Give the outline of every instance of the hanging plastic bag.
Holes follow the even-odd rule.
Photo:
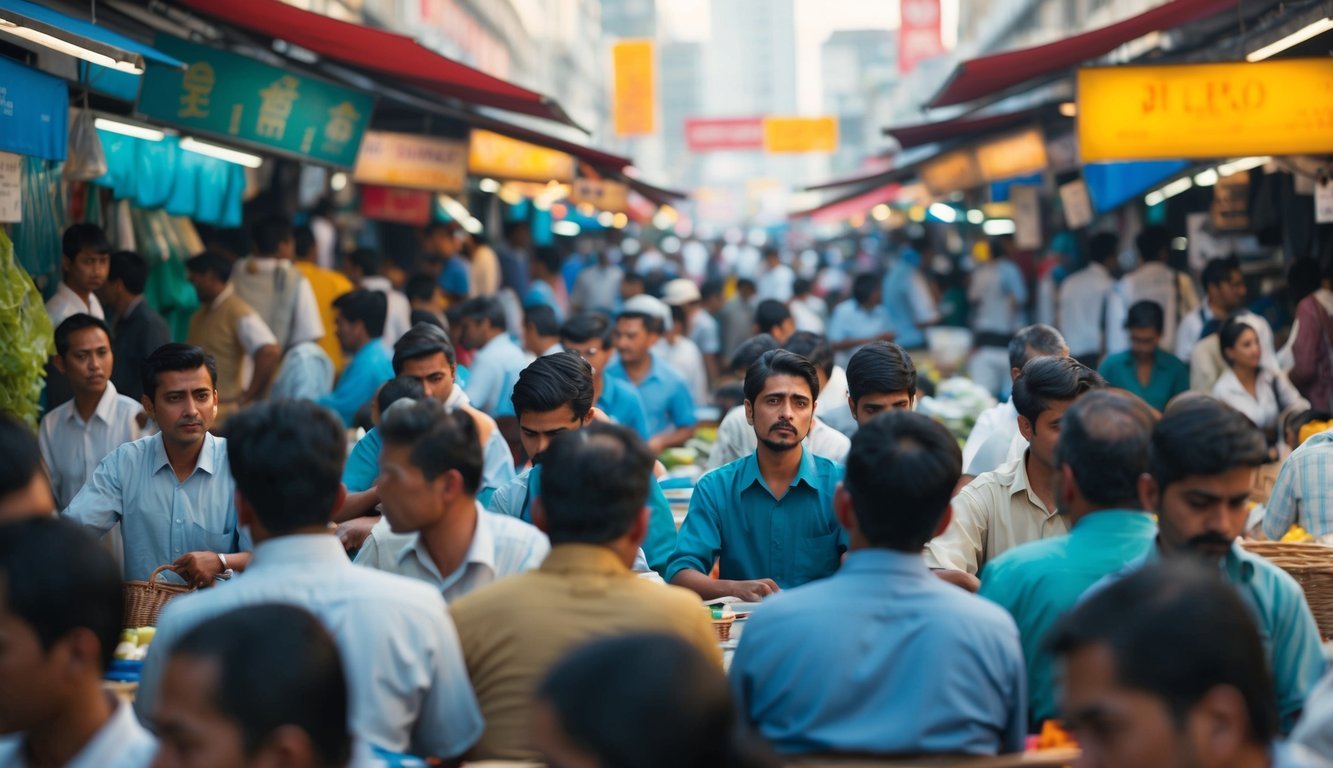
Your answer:
[[[69,150],[65,168],[65,174],[67,178],[80,181],[90,181],[103,177],[107,172],[107,164],[101,141],[95,126],[95,116],[89,109],[81,109],[69,130]]]

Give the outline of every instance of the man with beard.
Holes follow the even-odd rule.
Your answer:
[[[690,588],[708,600],[732,595],[746,601],[758,601],[775,592],[831,575],[839,566],[841,554],[847,549],[847,535],[833,512],[833,496],[844,471],[838,463],[805,451],[802,442],[810,430],[819,386],[818,373],[809,361],[784,349],[766,353],[748,369],[744,384],[746,414],[759,441],[755,453],[706,474],[697,483],[666,577],[670,583]],[[715,560],[720,560],[718,580],[708,578]]]

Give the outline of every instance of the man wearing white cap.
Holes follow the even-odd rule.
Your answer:
[[[653,350],[666,326],[671,323],[670,310],[663,302],[650,296],[641,294],[627,299],[616,321],[614,337],[619,359],[607,367],[606,375],[624,380],[635,386],[643,401],[648,427],[650,449],[657,455],[667,448],[683,445],[694,433],[697,422],[694,412],[696,404],[682,375],[672,368],[665,356]]]
[[[671,310],[672,320],[662,343],[667,347],[667,358],[674,369],[685,377],[697,404],[708,402],[709,385],[717,378],[717,353],[720,347],[720,335],[717,323],[708,312],[702,310],[702,294],[693,281],[687,278],[678,278],[665,284],[663,300]]]

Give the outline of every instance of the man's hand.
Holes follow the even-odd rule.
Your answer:
[[[186,554],[176,560],[172,567],[188,584],[197,588],[206,588],[212,586],[216,577],[223,573],[224,569],[220,558],[217,553],[206,551],[194,551]]]
[[[379,520],[380,516],[363,516],[339,524],[336,531],[339,538],[347,552],[353,552],[359,549],[370,534],[371,530]]]
[[[727,593],[740,599],[745,602],[761,602],[765,597],[780,591],[778,586],[772,579],[757,579],[759,580],[731,581],[719,581],[718,586],[725,589]]]
[[[934,575],[942,580],[961,588],[969,592],[975,593],[979,591],[980,585],[979,579],[975,576],[964,571],[951,569],[936,569],[932,571]]]

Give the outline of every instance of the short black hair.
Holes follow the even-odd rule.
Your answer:
[[[189,273],[200,274],[212,274],[225,284],[230,278],[233,265],[231,261],[221,253],[215,250],[207,250],[186,260],[185,265]]]
[[[1235,467],[1258,467],[1268,461],[1266,441],[1261,431],[1244,415],[1230,406],[1210,396],[1199,395],[1172,402],[1153,430],[1147,470],[1162,492],[1171,484],[1189,476],[1217,476]]]
[[[392,363],[395,374],[401,374],[404,364],[408,361],[437,354],[443,354],[449,366],[453,367],[457,365],[456,351],[447,332],[438,326],[424,323],[418,323],[414,325],[395,342]]]
[[[719,278],[711,278],[703,282],[700,288],[701,299],[705,300],[722,295],[724,288],[724,282]]]
[[[1119,245],[1119,236],[1111,232],[1098,232],[1091,237],[1088,244],[1089,258],[1089,263],[1102,263],[1115,256]]]
[[[87,628],[99,640],[102,669],[109,667],[124,623],[124,596],[120,568],[110,553],[79,525],[53,517],[37,517],[0,524],[0,608],[15,616],[32,629],[45,651],[76,629]]]
[[[793,294],[799,296],[808,293],[812,290],[813,283],[810,279],[798,277],[793,282],[792,288]]]
[[[0,409],[0,499],[27,488],[37,474],[44,471],[38,440],[32,429],[13,415]]]
[[[762,333],[749,338],[740,344],[733,353],[729,363],[730,370],[743,375],[764,353],[781,348],[781,347],[773,336],[767,333]]]
[[[1151,328],[1161,335],[1164,329],[1164,313],[1161,305],[1156,302],[1148,300],[1142,300],[1135,303],[1128,309],[1124,326],[1125,330]]]
[[[773,329],[781,325],[791,318],[790,310],[783,302],[773,299],[766,299],[759,303],[755,311],[754,322],[759,332],[771,333]]]
[[[540,497],[546,516],[546,531],[552,545],[567,543],[605,544],[623,536],[635,522],[647,503],[654,458],[644,441],[631,429],[616,424],[594,423],[583,429],[567,431],[556,436],[545,452]]]
[[[785,344],[784,348],[809,360],[818,370],[822,370],[826,377],[832,375],[834,364],[833,350],[826,337],[822,335],[807,331],[798,331],[791,336]]]
[[[1012,401],[1017,411],[1035,427],[1040,414],[1050,409],[1052,402],[1071,402],[1090,390],[1107,386],[1103,378],[1095,371],[1071,357],[1038,357],[1027,362],[1013,385]]]
[[[1055,453],[1056,465],[1069,465],[1080,493],[1087,501],[1100,508],[1139,509],[1138,481],[1147,469],[1149,449],[1153,428],[1158,419],[1157,413],[1140,399],[1120,390],[1090,391],[1066,411],[1061,421],[1061,430]]]
[[[260,255],[271,254],[275,253],[283,243],[294,238],[291,220],[287,217],[280,214],[271,214],[260,219],[252,228],[252,235],[256,251]]]
[[[228,419],[228,460],[238,493],[248,501],[266,530],[276,535],[288,534],[302,528],[328,524],[340,491],[346,451],[346,435],[341,421],[329,410],[310,401],[293,400],[261,403],[241,411]]]
[[[491,296],[478,296],[468,300],[461,305],[460,314],[462,318],[483,320],[492,327],[503,330],[507,324],[505,308],[498,298]]]
[[[92,250],[98,253],[110,253],[110,246],[104,231],[99,225],[88,223],[77,223],[67,227],[62,236],[62,255],[72,260],[83,250]]]
[[[755,291],[757,287],[755,282],[752,278],[741,277],[736,280],[736,289],[738,290],[745,289],[751,291]]]
[[[375,249],[367,247],[361,247],[353,250],[347,254],[346,259],[366,276],[376,276],[380,274],[384,266],[385,258],[381,252]]]
[[[347,322],[359,322],[364,325],[370,338],[375,339],[382,337],[387,317],[387,296],[379,290],[357,289],[338,296],[331,304]]]
[[[858,402],[863,396],[876,393],[907,392],[910,397],[915,397],[917,388],[917,372],[911,356],[897,343],[886,341],[876,341],[862,347],[849,360],[846,370],[848,393],[853,403]]]
[[[303,257],[316,242],[315,236],[311,227],[307,225],[300,225],[293,228],[293,233],[294,251],[297,257]]]
[[[214,357],[198,346],[174,342],[170,342],[157,348],[142,362],[141,371],[143,392],[150,400],[154,400],[160,376],[162,372],[193,371],[202,366],[207,369],[214,389],[217,383],[217,366]]]
[[[817,399],[820,389],[817,373],[813,364],[803,357],[783,349],[777,349],[765,353],[747,370],[743,386],[745,399],[752,403],[756,402],[770,378],[777,375],[788,375],[803,379],[809,384],[811,401]]]
[[[661,334],[664,329],[663,318],[655,314],[639,311],[625,311],[618,314],[616,318],[617,323],[621,320],[640,320],[646,333]]]
[[[1021,370],[1029,360],[1036,356],[1060,356],[1068,354],[1068,346],[1060,332],[1051,326],[1044,324],[1034,324],[1020,329],[1011,338],[1008,345],[1009,367]],[[1032,352],[1039,353],[1033,356]]]
[[[583,344],[594,340],[600,342],[603,348],[610,349],[613,343],[613,326],[607,317],[600,313],[582,313],[571,317],[564,322],[559,331],[562,342],[571,342],[577,344]]]
[[[539,246],[533,250],[532,259],[533,263],[539,263],[550,273],[554,275],[559,275],[561,271],[561,265],[562,261],[560,253],[557,249],[551,246]]]
[[[576,353],[566,351],[537,358],[521,371],[514,385],[511,399],[516,416],[521,417],[526,413],[541,413],[555,410],[567,404],[571,407],[576,419],[584,418],[594,403],[593,371],[589,363]]]
[[[383,413],[379,429],[385,444],[410,447],[409,460],[429,481],[450,470],[457,470],[461,475],[466,493],[475,496],[480,486],[483,468],[483,455],[476,423],[470,414],[462,409],[451,411],[435,399],[422,399],[412,403],[405,403],[389,409]]]
[[[1186,559],[1147,566],[1094,592],[1061,619],[1050,634],[1046,645],[1055,656],[1067,657],[1087,647],[1104,646],[1111,652],[1116,682],[1123,687],[1148,693],[1163,701],[1178,726],[1182,728],[1189,710],[1214,688],[1224,685],[1235,689],[1245,702],[1253,741],[1267,747],[1278,734],[1276,696],[1264,647],[1251,615],[1235,588],[1210,568]]]
[[[555,337],[559,335],[560,327],[554,308],[546,304],[531,304],[524,307],[524,325],[533,327],[534,331],[541,337]]]
[[[918,553],[934,534],[949,503],[962,471],[962,457],[958,442],[943,426],[927,416],[910,411],[890,410],[876,416],[855,432],[847,459],[844,486],[851,497],[859,529],[872,546]]]
[[[107,281],[120,281],[127,292],[133,295],[143,295],[149,273],[149,267],[145,259],[136,252],[127,250],[114,251],[110,256]]]
[[[876,290],[880,290],[881,278],[877,273],[859,273],[853,279],[851,292],[854,300],[857,304],[865,304],[871,299]]]
[[[403,291],[409,301],[431,301],[439,290],[438,281],[431,274],[417,273],[410,276],[405,283]]]
[[[447,332],[448,328],[446,320],[427,310],[421,309],[412,309],[409,314],[409,320],[412,325],[422,323],[437,327]]]
[[[639,273],[630,271],[624,273],[622,277],[622,285],[625,283],[637,283],[641,285],[646,285],[645,277]]]
[[[1201,281],[1205,290],[1211,286],[1224,284],[1229,282],[1233,273],[1241,270],[1240,258],[1233,256],[1214,258],[1206,263],[1201,274]]]
[[[1242,335],[1247,331],[1258,333],[1254,326],[1239,314],[1233,314],[1222,323],[1218,331],[1219,348],[1229,366],[1233,364],[1231,356],[1226,354],[1226,350],[1234,348]]]
[[[381,385],[376,394],[376,406],[382,416],[394,402],[405,399],[417,401],[425,398],[424,387],[417,378],[403,375],[399,375]]]
[[[57,355],[63,357],[68,353],[70,344],[70,338],[74,333],[89,328],[100,328],[106,335],[109,342],[111,338],[111,330],[104,320],[85,313],[75,313],[64,320],[57,326],[54,332],[54,339]]]
[[[352,757],[352,737],[347,725],[350,699],[342,658],[333,636],[311,613],[295,605],[261,604],[235,609],[204,621],[184,634],[169,651],[170,658],[186,657],[216,664],[217,676],[210,703],[223,717],[239,726],[246,755],[251,757],[280,727],[295,726],[306,733],[322,765],[345,765]],[[256,652],[256,638],[263,638],[263,652]]]
[[[1145,262],[1152,262],[1161,260],[1163,256],[1162,252],[1168,248],[1170,243],[1170,234],[1165,228],[1157,225],[1151,225],[1145,227],[1136,238],[1135,243],[1141,259]]]

